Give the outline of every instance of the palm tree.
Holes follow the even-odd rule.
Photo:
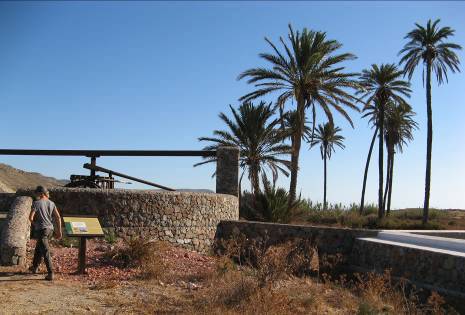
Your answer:
[[[331,159],[331,155],[335,150],[335,145],[343,149],[345,148],[343,143],[344,137],[338,134],[342,130],[338,127],[335,127],[332,122],[328,122],[323,125],[319,124],[314,137],[310,144],[312,147],[319,144],[320,148],[321,156],[324,161],[324,192],[323,207],[325,211],[327,208],[327,159]]]
[[[379,171],[378,200],[379,211],[378,209],[378,218],[384,217],[383,195],[383,171],[384,131],[385,109],[389,101],[392,101],[401,104],[406,103],[403,97],[409,97],[411,92],[410,88],[410,83],[400,79],[404,72],[398,70],[394,64],[381,64],[380,66],[373,64],[370,69],[366,69],[362,71],[361,82],[363,89],[361,98],[365,100],[365,104],[369,105],[373,102],[378,106],[377,110],[379,114],[377,118],[379,135],[379,159],[378,157]]]
[[[447,71],[449,70],[453,73],[460,72],[459,66],[460,62],[458,57],[455,52],[463,48],[459,45],[454,43],[446,42],[448,38],[454,35],[455,31],[449,27],[438,28],[439,18],[433,22],[429,19],[426,28],[416,23],[416,28],[408,33],[404,38],[409,40],[398,54],[403,55],[399,64],[405,63],[404,68],[404,73],[411,80],[415,69],[422,60],[423,66],[423,82],[426,69],[426,90],[427,112],[428,129],[427,130],[427,142],[426,165],[424,206],[423,213],[423,224],[427,224],[428,218],[430,193],[431,171],[432,135],[432,108],[431,85],[431,73],[434,71],[438,85],[448,81]]]
[[[246,170],[252,187],[252,192],[255,197],[260,190],[259,178],[265,167],[271,171],[274,181],[278,177],[278,173],[282,173],[288,177],[289,173],[290,162],[279,157],[290,153],[290,146],[281,142],[285,138],[285,134],[279,129],[279,120],[271,118],[275,113],[271,105],[262,101],[256,106],[250,102],[242,103],[237,112],[231,105],[230,108],[233,115],[233,119],[228,118],[223,112],[219,114],[220,119],[226,124],[229,130],[216,130],[212,133],[217,137],[200,137],[198,141],[208,141],[214,143],[205,147],[204,150],[214,150],[221,146],[236,146],[240,148],[240,166],[243,171],[241,177]],[[216,162],[216,157],[205,157],[206,161],[201,162],[194,165],[195,166],[213,162]]]
[[[387,170],[386,191],[388,191],[387,198],[387,214],[390,213],[393,177],[394,173],[394,161],[396,150],[402,153],[404,145],[406,145],[409,141],[413,140],[413,129],[417,129],[417,124],[413,119],[415,112],[413,112],[409,104],[400,104],[398,105],[390,103],[387,110],[385,139],[388,155],[387,164],[388,162]]]
[[[279,118],[283,120],[281,123],[282,125],[282,130],[284,131],[288,138],[292,140],[292,136],[298,133],[300,127],[299,123],[300,123],[297,111],[292,110],[285,113]],[[304,125],[302,135],[302,140],[310,143],[314,133],[313,132],[312,128],[308,127],[310,123],[305,116]]]
[[[355,98],[347,92],[347,88],[358,88],[358,82],[352,78],[358,74],[345,72],[341,63],[356,58],[352,53],[335,54],[342,45],[335,40],[327,40],[325,32],[317,32],[303,28],[302,33],[294,31],[289,24],[288,45],[282,37],[280,41],[283,46],[283,51],[279,50],[269,39],[265,38],[266,42],[271,46],[273,53],[261,53],[260,57],[270,63],[270,67],[262,67],[249,69],[240,74],[238,79],[248,78],[248,83],[255,85],[256,90],[241,97],[240,100],[251,100],[273,92],[279,93],[276,103],[282,115],[285,104],[290,100],[295,101],[297,117],[295,134],[291,135],[291,175],[288,206],[291,206],[296,197],[297,180],[301,142],[304,131],[306,113],[311,107],[313,119],[315,125],[316,111],[315,105],[321,107],[330,121],[332,121],[332,110],[339,112],[354,126],[345,108],[358,110],[354,103]]]
[[[378,132],[379,127],[378,120],[378,114],[379,102],[375,99],[374,101],[375,105],[371,104],[366,105],[363,110],[364,114],[363,113],[362,118],[369,117],[369,121],[375,128],[370,145],[366,162],[365,166],[363,182],[362,187],[362,193],[361,197],[360,210],[359,209],[360,214],[363,214],[366,188],[367,177],[373,149]]]

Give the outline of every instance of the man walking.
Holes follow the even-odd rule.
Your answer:
[[[45,279],[50,281],[53,280],[53,273],[49,242],[54,230],[53,221],[52,222],[54,216],[58,230],[56,236],[57,239],[61,239],[62,235],[61,221],[59,213],[54,203],[49,198],[49,192],[44,186],[37,186],[35,192],[37,199],[33,203],[29,219],[32,223],[33,235],[37,240],[33,261],[31,268],[32,273],[37,273],[37,272],[43,256],[44,258],[48,273]]]

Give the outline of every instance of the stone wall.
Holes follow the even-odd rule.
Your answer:
[[[453,254],[445,250],[426,250],[413,246],[398,246],[391,244],[358,239],[355,244],[351,258],[351,264],[361,270],[382,272],[387,269],[391,269],[391,274],[396,277],[403,277],[414,283],[418,286],[433,289],[444,295],[465,298],[465,254]]]
[[[419,287],[435,290],[448,297],[458,298],[465,298],[465,254],[438,249],[426,249],[421,247],[404,244],[397,246],[379,242],[365,241],[364,238],[373,240],[377,240],[378,230],[367,230],[295,225],[241,221],[223,221],[218,226],[216,239],[228,239],[242,235],[249,239],[264,239],[269,245],[281,243],[291,239],[299,238],[316,240],[321,263],[322,255],[340,255],[341,260],[334,260],[333,268],[343,272],[364,271],[374,271],[382,273],[389,268],[393,277],[407,279]],[[415,231],[416,234],[432,234],[436,236],[442,234],[431,231]],[[453,233],[443,233],[443,236],[451,237],[460,234],[463,238],[463,232],[457,231]]]
[[[239,193],[239,187],[238,183],[239,177],[239,161],[240,151],[238,147],[230,146],[220,146],[217,150],[217,156],[216,158],[217,162],[216,175],[216,192],[223,194],[229,194],[238,197]]]
[[[23,265],[26,261],[26,245],[30,235],[30,224],[28,218],[31,210],[32,202],[32,198],[26,197],[17,197],[14,201],[9,212],[0,237],[0,263],[3,265]]]
[[[103,227],[114,229],[117,236],[124,237],[139,236],[168,241],[190,249],[202,252],[208,251],[213,240],[218,223],[222,220],[234,220],[239,218],[238,200],[235,196],[211,193],[183,192],[171,192],[147,190],[129,190],[117,189],[111,190],[68,188],[52,188],[50,192],[50,197],[57,205],[61,213],[68,214],[97,215]],[[19,190],[18,195],[30,195],[33,191],[27,190]]]
[[[296,225],[243,221],[221,221],[218,227],[216,238],[221,239],[228,239],[241,234],[250,239],[257,238],[266,239],[269,244],[277,244],[288,240],[297,238],[308,239],[314,239],[317,243],[318,250],[319,254],[329,254],[327,255],[341,254],[349,257],[351,253],[356,237],[363,237],[376,236],[379,231],[373,230],[351,229],[341,228],[323,227]]]

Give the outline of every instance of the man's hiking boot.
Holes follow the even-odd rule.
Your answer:
[[[29,266],[29,271],[33,274],[37,274],[38,272],[38,267],[31,266],[30,268]]]
[[[54,273],[48,273],[46,277],[45,276],[45,280],[52,281],[54,277],[53,274]]]

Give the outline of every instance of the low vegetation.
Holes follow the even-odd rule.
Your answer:
[[[240,238],[218,242],[211,255],[204,255],[186,250],[163,242],[154,242],[138,238],[124,241],[120,239],[111,244],[103,240],[90,240],[88,244],[89,258],[87,275],[75,275],[77,248],[52,244],[53,262],[57,272],[53,286],[43,281],[34,281],[34,286],[30,285],[31,277],[41,278],[44,274],[34,275],[20,273],[14,281],[5,281],[0,288],[0,296],[8,302],[10,310],[24,313],[33,312],[42,313],[59,312],[65,300],[70,303],[67,309],[70,313],[81,313],[85,310],[96,313],[125,314],[304,314],[458,314],[438,293],[417,290],[405,281],[394,281],[388,270],[383,274],[350,274],[336,266],[339,262],[339,257],[318,256],[315,241],[298,239],[279,244],[271,245],[266,242]],[[24,295],[33,298],[41,292],[47,292],[47,299],[24,303]],[[13,270],[0,267],[0,277],[10,275]],[[33,246],[29,246],[28,255],[31,260]]]
[[[286,190],[274,186],[265,181],[264,192],[258,193],[256,200],[253,195],[247,192],[243,193],[241,199],[240,215],[242,219],[257,221],[300,224],[355,228],[378,229],[397,229],[412,230],[416,229],[457,230],[465,228],[465,211],[461,210],[449,209],[444,210],[431,208],[429,212],[429,223],[422,224],[423,210],[419,208],[413,208],[397,210],[393,210],[385,217],[379,219],[377,206],[373,204],[364,204],[364,212],[360,215],[360,206],[354,203],[347,206],[342,204],[328,204],[325,211],[323,203],[315,203],[308,199],[298,198],[289,210],[287,203],[288,194]]]
[[[364,275],[359,274],[351,275],[320,273],[315,244],[310,241],[298,240],[268,247],[259,242],[239,238],[222,242],[217,246],[219,256],[210,257],[215,261],[211,268],[191,273],[180,273],[173,269],[168,254],[171,246],[158,243],[149,243],[158,246],[157,251],[145,249],[150,247],[146,241],[140,240],[130,241],[120,253],[114,256],[125,261],[131,254],[135,261],[129,263],[137,265],[143,270],[156,270],[165,272],[156,272],[142,278],[145,283],[160,283],[168,287],[172,284],[186,283],[184,292],[179,292],[173,296],[146,295],[144,299],[133,298],[123,303],[122,308],[126,307],[137,313],[169,312],[199,314],[313,314],[328,313],[361,314],[435,314],[454,313],[453,309],[445,303],[444,299],[436,293],[426,296],[403,282],[393,282],[388,271],[381,275],[372,273]]]

